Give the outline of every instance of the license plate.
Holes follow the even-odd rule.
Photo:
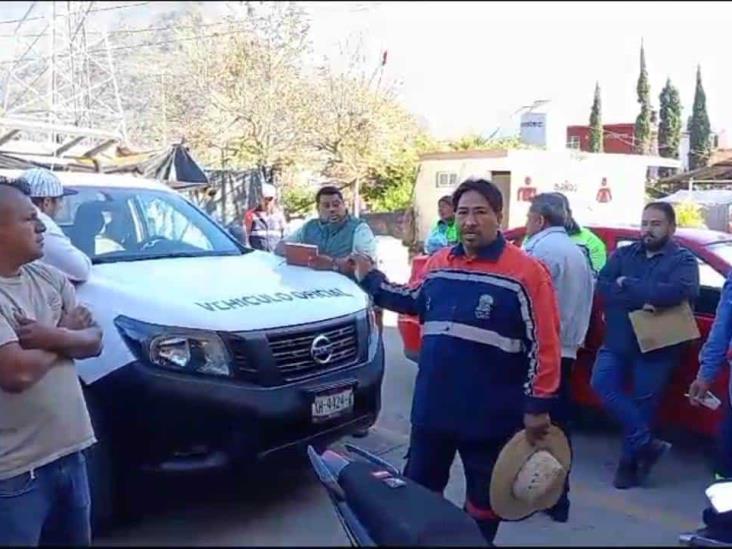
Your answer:
[[[354,400],[353,388],[349,388],[335,392],[316,395],[312,404],[312,418],[313,422],[322,422],[345,414],[353,410]]]

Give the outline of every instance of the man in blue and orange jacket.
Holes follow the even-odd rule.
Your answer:
[[[422,343],[411,416],[412,430],[405,476],[437,492],[444,491],[456,452],[460,453],[466,476],[466,510],[477,522],[485,538],[492,544],[501,519],[491,510],[489,492],[492,470],[501,449],[510,438],[524,426],[530,443],[535,444],[543,438],[550,424],[549,414],[560,380],[560,323],[557,303],[549,272],[540,262],[505,240],[500,231],[503,201],[500,190],[487,180],[468,180],[460,185],[453,197],[461,241],[458,245],[439,251],[428,260],[424,282],[412,288],[392,284],[362,255],[353,256],[357,277],[378,306],[405,314],[418,315],[422,324]]]

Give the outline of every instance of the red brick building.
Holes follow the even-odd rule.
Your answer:
[[[634,131],[635,127],[634,123],[623,123],[621,124],[611,124],[603,125],[604,134],[603,147],[605,153],[635,154],[634,145]],[[567,147],[589,152],[590,130],[590,126],[584,126],[576,125],[567,127]]]

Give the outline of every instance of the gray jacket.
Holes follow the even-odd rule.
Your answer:
[[[560,314],[562,353],[562,358],[576,358],[578,349],[582,346],[589,326],[594,290],[594,277],[585,254],[566,232],[563,227],[550,227],[528,238],[524,243],[524,250],[544,263],[549,269],[556,292]]]

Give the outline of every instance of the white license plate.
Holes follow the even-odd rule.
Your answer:
[[[341,391],[327,394],[316,395],[312,405],[312,421],[317,422],[324,421],[344,414],[352,410],[354,403],[353,389],[349,388]]]

